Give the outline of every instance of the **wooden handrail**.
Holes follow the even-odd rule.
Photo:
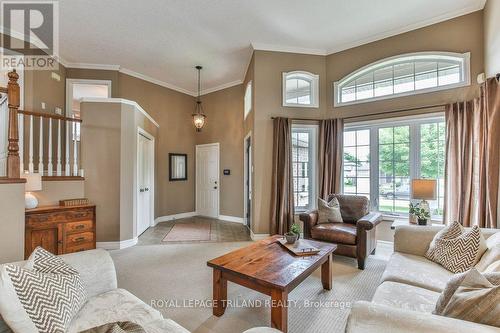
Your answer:
[[[45,118],[49,118],[71,122],[76,122],[80,123],[83,121],[80,119],[67,117],[55,114],[53,114],[38,112],[23,110],[18,110],[18,113],[21,114],[26,115],[30,115]]]
[[[8,92],[8,88],[4,87],[0,87],[0,93],[4,93],[7,94]]]

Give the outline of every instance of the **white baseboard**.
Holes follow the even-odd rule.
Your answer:
[[[136,245],[138,241],[137,237],[130,239],[121,241],[107,242],[96,242],[96,246],[97,248],[101,248],[107,250],[114,250],[127,248]]]
[[[250,230],[250,235],[252,240],[254,241],[258,241],[266,238],[270,236],[270,234],[256,234],[252,232],[254,231]]]
[[[179,219],[193,217],[197,215],[196,212],[184,212],[186,213],[182,213],[165,216],[157,217],[154,221],[154,225],[156,225],[161,222],[171,221]]]
[[[219,218],[217,219],[230,222],[232,222],[244,224],[245,222],[243,217],[239,217],[223,215],[219,215]]]

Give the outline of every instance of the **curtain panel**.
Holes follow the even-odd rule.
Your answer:
[[[287,118],[280,118],[273,119],[273,145],[272,168],[271,216],[271,234],[282,234],[287,233],[293,223],[294,215],[293,182],[292,173],[291,120]]]
[[[343,119],[329,119],[320,121],[319,138],[319,197],[320,197],[326,200],[329,195],[335,193],[340,193],[341,189],[342,167],[343,158],[342,154],[343,146]]]
[[[500,155],[500,87],[496,78],[489,78],[481,87],[480,97],[472,101],[454,103],[447,106],[446,113],[447,134],[446,139],[445,192],[445,223],[458,221],[465,226],[477,225],[487,228],[499,228],[498,222]]]

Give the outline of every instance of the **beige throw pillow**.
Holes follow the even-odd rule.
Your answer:
[[[436,240],[441,239],[448,239],[455,238],[459,236],[463,233],[463,227],[459,222],[455,221],[450,225],[445,227],[436,234],[433,239],[425,255],[426,258],[432,261],[436,261],[435,258],[436,244]]]
[[[436,304],[436,308],[433,312],[434,314],[500,327],[500,273],[490,273],[482,274],[474,268],[464,273],[454,275],[448,282],[445,288],[441,294]]]
[[[473,267],[480,259],[483,254],[486,250],[485,240],[478,226],[474,226],[472,229],[453,239],[437,239],[436,244],[435,261],[451,272],[456,273],[461,273],[466,271]]]
[[[326,223],[339,222],[343,222],[340,210],[340,205],[337,198],[334,197],[328,202],[318,197],[318,223]]]

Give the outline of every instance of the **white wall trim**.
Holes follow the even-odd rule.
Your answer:
[[[134,71],[126,68],[120,67],[119,72],[139,79],[158,85],[166,88],[186,94],[194,97],[197,96],[197,93],[177,86],[151,77]]]
[[[121,241],[105,242],[96,242],[96,246],[97,248],[101,248],[107,250],[114,250],[127,248],[136,245],[138,241],[138,237],[134,237],[134,238],[126,240]]]
[[[85,102],[106,103],[120,103],[130,105],[135,107],[136,108],[153,123],[156,127],[161,127],[137,102],[131,100],[120,98],[103,98],[87,97],[79,100],[81,102]]]
[[[266,238],[270,236],[270,234],[256,234],[252,232],[254,231],[250,230],[250,235],[252,240],[254,241],[258,241]]]
[[[325,56],[328,54],[326,49],[319,49],[305,48],[289,46],[278,45],[274,44],[256,43],[251,43],[253,50],[264,51],[281,52],[290,53]]]
[[[190,212],[188,212],[170,215],[157,217],[154,221],[154,225],[156,225],[161,222],[171,221],[179,219],[187,218],[197,216],[196,212],[194,211]]]
[[[377,240],[377,243],[383,245],[388,245],[393,246],[394,244],[394,242],[387,241],[381,240]]]
[[[217,219],[224,221],[239,223],[244,224],[245,222],[243,217],[230,216],[226,215],[219,215],[219,218]]]
[[[120,70],[120,66],[119,65],[109,64],[103,64],[83,63],[65,63],[67,64],[63,64],[66,68],[81,69],[105,70],[115,71],[119,71]]]
[[[243,80],[235,80],[215,87],[203,90],[199,93],[202,95],[205,95],[210,93],[225,89],[242,84],[243,82]]]

